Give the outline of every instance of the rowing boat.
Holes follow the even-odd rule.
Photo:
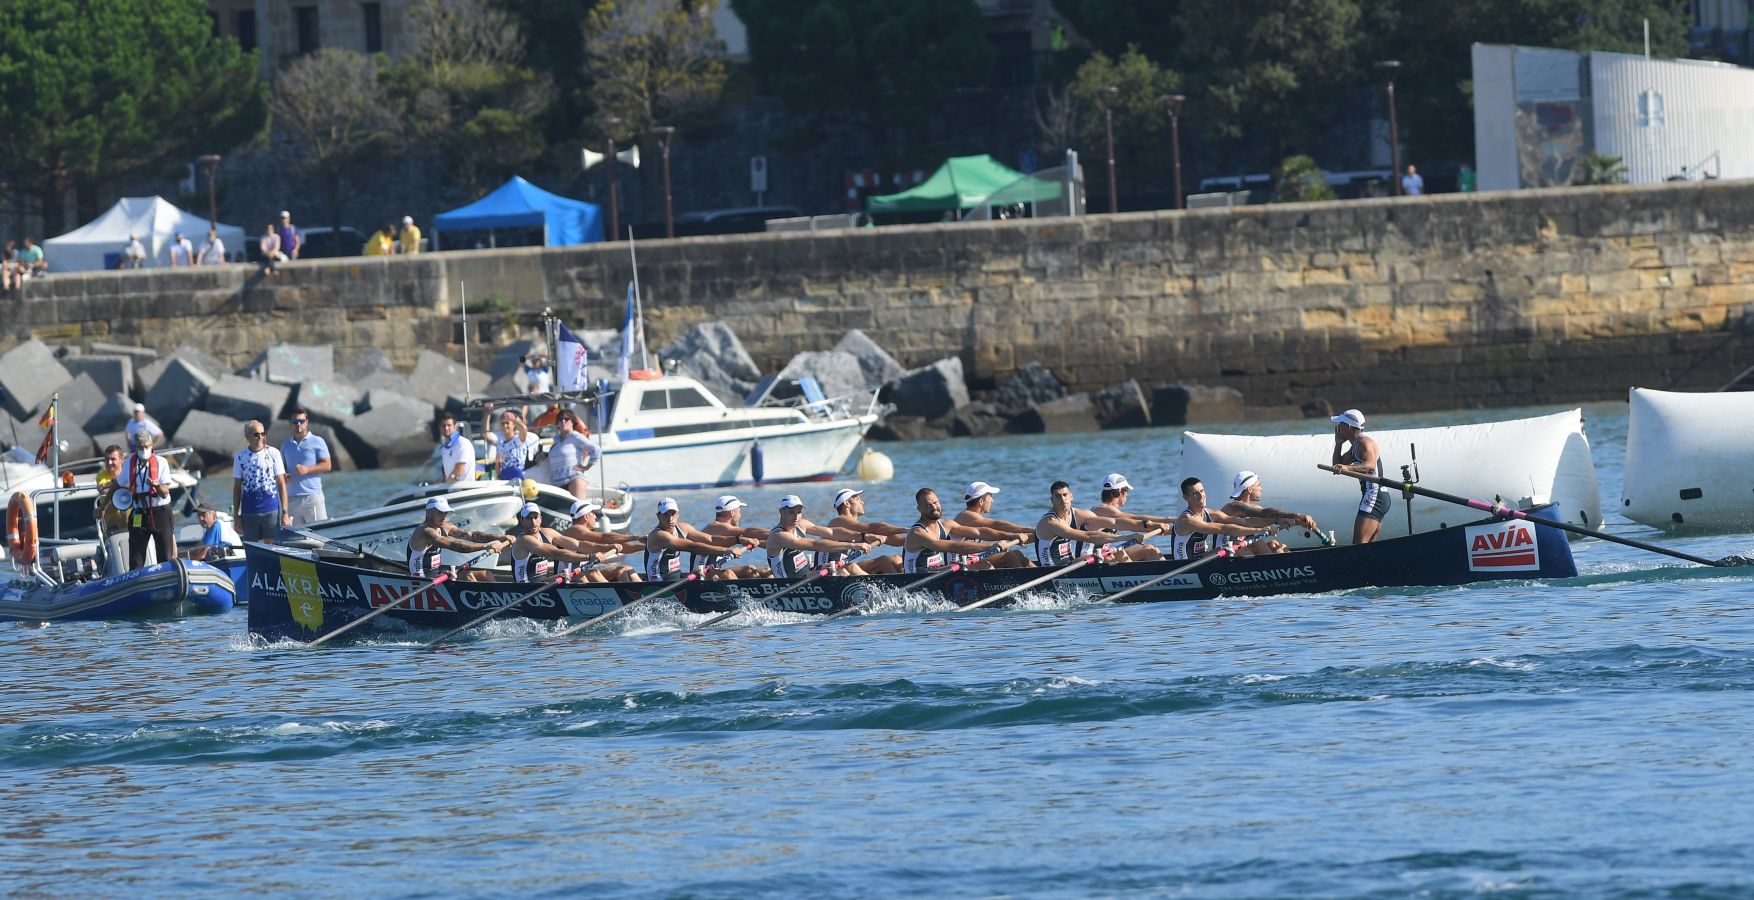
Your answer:
[[[1500,580],[1571,578],[1578,573],[1564,533],[1536,521],[1493,518],[1369,544],[1295,551],[1285,554],[1220,559],[1129,595],[1125,602],[1185,601],[1223,597],[1315,593],[1377,587],[1443,586]],[[261,639],[308,641],[419,591],[369,625],[451,629],[536,590],[539,586],[505,582],[450,581],[420,589],[424,581],[405,574],[371,569],[283,547],[248,544],[249,631]],[[695,614],[714,615],[752,606],[793,613],[829,614],[865,605],[920,579],[918,575],[825,576],[799,588],[796,582],[769,579],[691,582],[669,598]],[[599,616],[667,586],[656,583],[557,585],[540,591],[508,614],[540,621]],[[1101,596],[1142,585],[1185,564],[1171,560],[1086,566],[1038,589]],[[970,605],[1044,575],[1044,570],[1027,568],[955,572],[918,589],[959,605]]]

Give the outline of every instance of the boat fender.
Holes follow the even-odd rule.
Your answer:
[[[857,476],[866,481],[884,481],[891,480],[894,476],[894,469],[892,461],[886,454],[867,448],[862,455],[857,466]]]
[[[754,482],[760,486],[765,480],[764,452],[760,440],[756,439],[752,443],[750,451],[751,470]]]
[[[7,519],[8,544],[14,564],[23,567],[34,565],[38,556],[38,530],[33,500],[22,492],[13,494],[8,504]]]

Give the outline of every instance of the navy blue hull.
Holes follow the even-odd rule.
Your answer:
[[[1523,521],[1488,520],[1371,544],[1306,550],[1279,555],[1216,560],[1125,597],[1125,602],[1154,602],[1333,591],[1375,587],[1442,586],[1488,581],[1566,578],[1578,574],[1564,532]],[[385,605],[423,583],[407,576],[319,561],[251,543],[248,552],[249,631],[265,639],[309,641]],[[920,575],[826,577],[769,602],[793,583],[774,580],[697,582],[677,591],[671,598],[697,614],[723,613],[754,603],[785,612],[828,614],[857,606],[921,579]],[[450,629],[536,588],[513,583],[460,582],[430,587],[382,617],[425,628]],[[546,589],[506,615],[549,620],[596,616],[664,587],[655,583],[564,585]],[[1085,566],[1034,590],[1080,591],[1087,595],[1111,593],[1145,583],[1184,564],[1166,561]],[[1042,568],[958,572],[920,589],[961,605],[972,603],[1044,575]]]
[[[38,583],[15,583],[0,589],[0,620],[28,621],[91,620],[221,614],[233,608],[235,597],[233,583],[223,571],[199,562],[176,560],[101,579],[78,584],[52,587]]]

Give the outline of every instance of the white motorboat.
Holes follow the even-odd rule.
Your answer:
[[[547,485],[501,481],[480,481],[456,484],[440,483],[422,485],[396,496],[381,506],[311,524],[304,529],[323,538],[390,560],[406,559],[408,540],[424,517],[427,501],[442,495],[452,509],[448,521],[466,530],[502,532],[515,524],[517,511],[526,501],[526,491],[535,491],[531,499],[543,508],[547,525],[563,529],[571,524],[570,511],[575,499],[569,492]],[[590,498],[605,508],[599,515],[598,528],[625,532],[633,511],[634,500],[626,490],[612,488],[604,490],[593,487]],[[447,555],[447,563],[458,562]]]
[[[750,484],[830,480],[848,468],[864,436],[885,411],[873,390],[833,399],[812,399],[809,394],[783,404],[731,408],[722,402],[696,380],[683,376],[634,373],[627,381],[610,384],[587,413],[592,424],[607,420],[608,426],[595,436],[604,457],[598,477],[615,478],[633,491],[720,487]],[[600,417],[594,406],[598,402],[607,403],[607,415]]]

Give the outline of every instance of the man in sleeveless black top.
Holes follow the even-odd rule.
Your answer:
[[[514,581],[532,583],[550,580],[562,572],[561,564],[570,563],[589,566],[615,558],[619,554],[613,549],[587,553],[583,544],[552,529],[544,527],[542,509],[535,502],[528,502],[520,509],[515,539],[511,547]],[[604,580],[599,576],[595,580]]]
[[[916,505],[920,518],[909,530],[903,548],[903,570],[910,573],[934,570],[962,561],[967,568],[992,568],[991,561],[966,559],[982,553],[1003,551],[1016,545],[1016,540],[1007,538],[1004,533],[943,520],[941,501],[931,488],[921,488],[916,494]]]
[[[816,553],[836,553],[848,551],[857,556],[869,551],[871,544],[859,541],[839,540],[840,530],[818,525],[804,518],[804,503],[798,495],[787,495],[779,502],[779,523],[768,532],[767,549],[773,578],[795,578],[815,574],[814,557]],[[867,574],[857,565],[849,563],[829,574],[858,575]]]
[[[499,552],[512,543],[512,537],[481,532],[466,531],[446,521],[452,509],[444,497],[435,497],[427,503],[423,522],[412,535],[408,545],[410,574],[419,577],[435,577],[441,549],[461,553]],[[468,577],[475,580],[491,577],[483,571],[472,571]]]

